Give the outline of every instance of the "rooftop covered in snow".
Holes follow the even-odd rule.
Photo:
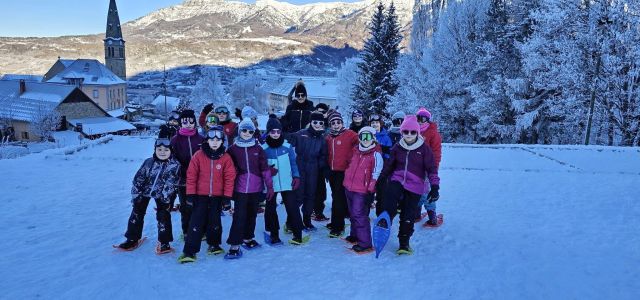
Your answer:
[[[68,84],[73,80],[81,80],[83,85],[102,85],[123,84],[127,83],[121,79],[107,68],[106,66],[97,60],[93,59],[77,59],[67,66],[68,62],[64,63],[66,68],[47,81],[47,82],[54,83]]]
[[[120,131],[133,130],[137,129],[133,125],[126,121],[117,118],[109,117],[95,117],[93,118],[69,119],[68,121],[73,127],[77,126],[78,122],[82,124],[82,132],[88,136],[105,134],[112,133],[116,133]]]

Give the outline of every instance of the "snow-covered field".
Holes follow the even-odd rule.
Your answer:
[[[16,159],[0,160],[2,175],[0,182],[0,245],[3,253],[0,262],[0,299],[137,299],[210,297],[221,298],[390,299],[636,299],[640,294],[640,152],[638,148],[444,145],[441,172],[442,184],[439,211],[445,214],[445,224],[436,231],[417,227],[412,242],[414,256],[396,257],[397,240],[392,238],[379,260],[372,255],[359,256],[346,251],[344,242],[327,238],[324,230],[313,233],[311,243],[303,247],[284,246],[277,248],[265,246],[234,262],[200,253],[197,263],[180,266],[176,261],[178,253],[162,256],[154,255],[156,228],[152,204],[148,211],[144,233],[149,239],[142,247],[131,253],[114,252],[111,245],[122,241],[130,208],[130,185],[132,177],[143,160],[151,154],[153,140],[133,137],[115,137],[77,151],[50,150]],[[179,216],[173,215],[175,237],[179,235]],[[231,222],[229,216],[223,218],[225,239]],[[263,230],[263,218],[259,215],[257,233],[259,237]],[[182,242],[177,241],[172,244],[181,250]]]

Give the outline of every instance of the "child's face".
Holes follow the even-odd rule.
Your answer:
[[[372,121],[370,125],[378,132],[382,131],[381,130],[381,125],[379,121]]]
[[[208,139],[207,142],[209,146],[212,150],[216,150],[220,148],[223,143],[223,141],[219,139]]]
[[[331,121],[331,129],[335,131],[339,131],[343,128],[344,124],[343,124],[342,120],[336,119],[338,120],[335,120]]]
[[[218,112],[217,115],[220,122],[223,122],[227,120],[228,114],[227,112]]]
[[[310,122],[314,130],[319,131],[323,131],[324,129],[324,121],[321,121],[315,120]]]
[[[243,129],[241,130],[240,131],[240,137],[244,140],[248,140],[253,137],[253,135],[255,131],[251,130]]]
[[[417,139],[417,132],[415,131],[408,131],[406,130],[402,132],[403,139],[406,140],[404,141],[410,144],[416,141]]]
[[[269,135],[272,139],[276,140],[279,139],[281,135],[281,131],[277,129],[276,129],[269,131]]]
[[[362,122],[363,121],[363,117],[361,116],[355,116],[352,118],[353,122],[358,124]]]
[[[360,142],[364,147],[368,147],[373,144],[373,140],[367,140],[365,141],[361,140]]]
[[[159,146],[155,148],[155,155],[161,160],[167,160],[171,156],[171,152],[170,148],[163,146]]]
[[[195,127],[195,120],[190,118],[184,118],[186,119],[181,119],[181,124],[182,128],[190,129],[194,129]]]
[[[178,120],[173,119],[169,121],[169,125],[174,126],[178,126],[179,124],[178,125]]]

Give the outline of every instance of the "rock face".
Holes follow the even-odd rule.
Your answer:
[[[368,0],[352,3],[321,3],[297,5],[271,0],[259,0],[254,4],[233,1],[215,0],[187,0],[181,4],[158,10],[138,19],[123,25],[123,34],[127,44],[127,68],[132,75],[142,71],[162,69],[163,64],[169,68],[179,66],[204,64],[234,67],[246,67],[264,60],[273,60],[288,56],[307,55],[324,45],[339,49],[352,47],[360,49],[368,33],[367,24],[376,7],[376,1]],[[58,56],[71,59],[80,58],[96,58],[103,61],[104,53],[102,40],[104,33],[94,35],[57,37],[53,38],[0,38],[0,73],[29,73],[42,74],[54,63]],[[404,33],[409,31],[414,0],[395,0],[395,4]]]

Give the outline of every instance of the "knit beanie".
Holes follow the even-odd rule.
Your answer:
[[[324,116],[322,113],[317,112],[313,112],[310,117],[310,120],[313,121],[325,121]]]
[[[183,110],[180,114],[180,120],[185,119],[191,119],[195,121],[196,120],[195,113],[193,110]]]
[[[357,109],[352,112],[352,116],[351,116],[353,120],[354,115],[355,116],[358,115],[364,118],[364,114],[361,110]]]
[[[407,115],[404,119],[404,120],[400,127],[401,131],[406,131],[404,130],[419,132],[420,130],[420,126],[415,115]]]
[[[271,116],[267,122],[266,127],[267,132],[269,132],[274,129],[278,129],[282,131],[283,128],[280,122],[277,118]]]
[[[328,116],[328,122],[330,123],[335,120],[339,120],[343,122],[345,122],[344,121],[341,114],[337,111],[332,111]]]
[[[318,109],[323,109],[325,112],[329,110],[329,106],[327,104],[323,103],[318,103],[315,107],[316,111]]]
[[[393,120],[398,119],[404,119],[406,115],[405,114],[405,113],[401,111],[394,113],[391,119]]]
[[[255,126],[250,118],[244,118],[239,124],[238,126],[239,130],[247,130],[254,131],[256,130]]]
[[[303,81],[301,80],[297,82],[294,89],[294,93],[293,98],[306,98],[307,96],[307,91]]]
[[[249,119],[253,118],[257,118],[258,114],[256,110],[249,106],[245,106],[242,110],[241,115],[243,119],[249,118]]]
[[[421,116],[426,117],[429,119],[431,119],[432,115],[431,114],[426,108],[422,107],[423,108],[420,108],[416,114],[417,116]]]

